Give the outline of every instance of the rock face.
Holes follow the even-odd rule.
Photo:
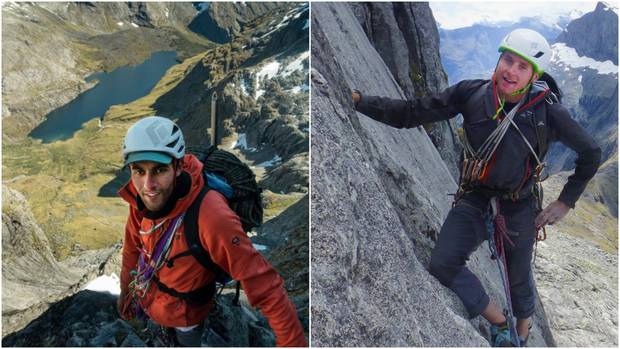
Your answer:
[[[2,282],[2,319],[3,336],[21,328],[45,311],[50,303],[57,301],[71,294],[90,278],[98,273],[100,269],[114,249],[108,249],[100,251],[91,251],[83,258],[68,259],[62,263],[58,263],[52,254],[48,240],[42,230],[37,224],[23,195],[3,185],[3,212],[2,245],[3,249],[2,260],[3,267]]]
[[[424,95],[422,91],[439,92],[447,87],[447,77],[443,69],[439,55],[439,35],[429,7],[420,3],[395,3],[363,3],[352,5],[353,10],[369,40],[380,55],[408,100]],[[429,135],[448,167],[454,178],[458,179],[458,155],[461,148],[454,130],[456,126],[453,120],[436,123],[428,126]]]
[[[309,162],[308,153],[306,152],[294,156],[280,166],[270,171],[261,182],[261,186],[266,189],[273,191],[279,190],[283,192],[303,192],[307,191],[309,184]]]
[[[20,332],[3,338],[2,346],[24,346],[73,347],[89,346],[100,347],[155,347],[167,346],[158,327],[151,323],[146,323],[135,320],[129,322],[119,319],[116,309],[117,297],[106,292],[87,291],[82,291],[51,306],[48,311]],[[236,306],[231,303],[233,295],[224,295],[219,297],[217,305],[205,323],[205,330],[202,337],[202,346],[268,347],[275,345],[275,339],[266,321],[261,315],[244,305]]]
[[[587,189],[584,195],[593,201],[598,202],[608,207],[610,216],[618,218],[618,210],[618,180],[618,166],[617,155],[600,166],[597,174],[589,184]]]
[[[239,3],[229,4],[213,2],[209,4],[208,8],[200,13],[193,19],[189,25],[190,29],[205,36],[212,41],[221,44],[229,42],[235,36],[242,32],[245,26],[250,22],[260,16],[282,5],[275,2],[259,2]]]
[[[268,222],[258,229],[257,236],[259,240],[263,238],[266,244],[272,247],[267,256],[273,265],[285,281],[286,288],[289,296],[295,304],[298,312],[298,316],[307,334],[309,327],[309,237],[308,215],[309,207],[309,196],[305,195],[302,199],[288,208],[278,216]]]
[[[574,47],[579,55],[590,57],[598,61],[602,61],[611,60],[614,64],[618,65],[618,43],[617,39],[618,35],[618,18],[617,9],[603,2],[599,2],[594,11],[586,14],[582,17],[571,22],[567,27],[557,38],[556,42],[565,42],[569,47]],[[592,28],[598,29],[593,31]]]
[[[618,347],[617,321],[618,307],[617,276],[617,254],[607,253],[594,246],[587,240],[571,236],[555,228],[549,228],[547,241],[539,243],[535,272],[540,298],[545,305],[550,321],[551,329],[559,347]]]
[[[559,346],[574,347],[586,347],[601,346],[616,347],[618,343],[617,321],[618,311],[618,262],[617,211],[610,212],[605,201],[601,199],[606,196],[614,196],[617,204],[617,159],[606,162],[590,183],[574,209],[558,224],[547,228],[547,240],[538,244],[538,250],[535,266],[535,276],[540,297],[548,313],[551,331]],[[570,172],[561,172],[549,178],[544,184],[547,204],[557,198]],[[601,187],[606,187],[607,195],[601,193]],[[610,172],[615,172],[612,183]]]
[[[265,168],[266,172],[264,187],[275,192],[296,192],[308,190],[307,162],[309,145],[308,82],[309,52],[308,41],[309,29],[307,25],[309,9],[308,4],[277,5],[270,13],[247,23],[244,31],[236,35],[230,43],[206,52],[196,64],[189,67],[181,83],[157,99],[154,106],[158,114],[178,120],[179,125],[184,131],[188,144],[201,145],[213,143],[209,135],[212,101],[215,95],[215,115],[218,119],[219,132],[215,141],[223,146],[231,146],[253,165]],[[240,139],[231,145],[231,139]]]
[[[354,6],[343,3],[314,3],[312,10],[312,114],[313,118],[312,195],[312,320],[313,346],[488,346],[483,322],[477,319],[470,321],[458,299],[428,273],[427,268],[435,238],[450,207],[449,194],[456,190],[456,185],[447,167],[424,131],[420,129],[400,130],[385,126],[354,112],[350,96],[351,88],[357,88],[369,94],[403,98],[404,94],[379,54],[372,45],[354,13]],[[471,256],[469,265],[479,277],[492,298],[501,304],[503,298],[499,274],[489,258],[488,249],[483,247]],[[553,345],[544,311],[539,304],[529,345]]]

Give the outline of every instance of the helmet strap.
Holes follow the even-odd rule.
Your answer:
[[[534,74],[535,73],[533,73],[531,78],[526,86],[510,94],[510,96],[516,96],[524,93],[531,87]]]

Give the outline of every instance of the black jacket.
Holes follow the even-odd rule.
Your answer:
[[[408,101],[374,96],[363,96],[356,106],[358,111],[378,121],[397,128],[412,128],[427,123],[450,119],[460,113],[464,116],[463,128],[473,149],[477,149],[497,126],[497,121],[491,118],[499,107],[493,83],[488,80],[464,80],[438,93]],[[601,150],[594,140],[578,123],[573,120],[565,107],[558,103],[550,103],[549,90],[544,82],[534,83],[514,120],[535,150],[538,145],[536,134],[534,113],[546,113],[548,142],[559,141],[574,150],[578,155],[574,174],[570,176],[558,199],[572,208],[583,192],[588,182],[597,171],[601,157]],[[496,150],[496,159],[482,188],[505,192],[526,191],[535,183],[532,175],[535,165],[529,149],[515,128],[511,126]]]

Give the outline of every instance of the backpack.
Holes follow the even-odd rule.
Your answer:
[[[216,190],[226,197],[230,207],[239,217],[244,231],[248,232],[254,227],[262,225],[263,213],[261,189],[257,184],[254,173],[248,166],[231,153],[217,148],[217,145],[209,147],[188,147],[187,151],[195,155],[204,165],[203,170],[204,186],[198,196],[186,211],[184,219],[185,223],[184,234],[188,247],[187,251],[180,253],[167,260],[167,266],[172,267],[176,258],[191,255],[205,268],[214,272],[215,276],[215,282],[189,292],[180,292],[168,287],[155,278],[154,279],[160,290],[194,304],[204,304],[216,295],[217,283],[221,286],[220,293],[225,285],[233,280],[223,269],[213,262],[208,252],[203,246],[199,237],[198,214],[201,203],[209,190]],[[237,280],[236,287],[236,294],[233,303],[238,305],[240,293],[240,284]]]

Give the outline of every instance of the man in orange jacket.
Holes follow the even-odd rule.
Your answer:
[[[121,286],[118,307],[122,318],[130,319],[136,316],[133,305],[138,304],[142,311],[157,324],[175,329],[177,342],[184,346],[200,346],[203,323],[213,306],[212,292],[202,292],[215,281],[215,273],[205,268],[190,254],[168,263],[168,258],[189,251],[183,232],[183,216],[205,184],[202,174],[203,164],[194,156],[186,153],[182,131],[170,119],[154,116],[140,120],[129,129],[125,138],[123,152],[125,163],[131,170],[131,180],[119,190],[119,195],[130,204],[130,212],[126,225],[122,259]],[[243,230],[239,218],[229,207],[225,197],[215,190],[209,190],[201,203],[198,215],[199,239],[213,261],[233,278],[240,281],[251,305],[260,308],[275,333],[278,346],[307,346],[294,304],[288,298],[282,279],[266,259],[256,251]],[[190,294],[205,294],[199,302],[183,297]],[[138,269],[137,274],[131,272]]]

